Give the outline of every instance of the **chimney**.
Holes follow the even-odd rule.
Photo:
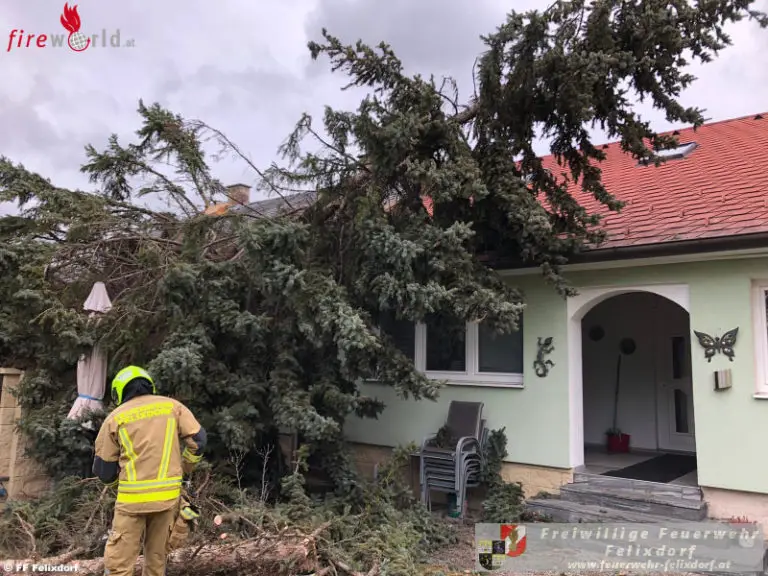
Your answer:
[[[226,194],[230,203],[235,204],[248,204],[250,201],[250,186],[243,184],[234,184],[226,187]]]

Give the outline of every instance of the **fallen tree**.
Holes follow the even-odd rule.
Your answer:
[[[364,393],[358,383],[375,378],[394,387],[401,396],[435,399],[440,385],[422,376],[389,336],[376,329],[392,318],[410,322],[479,321],[502,333],[515,330],[524,306],[523,294],[501,280],[491,267],[503,262],[536,265],[563,295],[572,292],[558,268],[575,252],[602,239],[598,213],[622,206],[601,184],[599,162],[605,153],[592,143],[588,129],[597,124],[639,160],[653,159],[653,149],[674,146],[674,137],[660,137],[633,109],[632,97],[649,99],[672,121],[701,125],[702,111],[681,106],[676,96],[694,80],[684,69],[689,60],[707,61],[730,43],[723,25],[749,16],[765,26],[766,16],[752,10],[752,0],[721,0],[707,3],[599,0],[588,5],[580,0],[555,3],[543,12],[515,13],[485,40],[487,48],[477,65],[477,93],[464,104],[451,85],[408,75],[389,46],[346,45],[329,34],[309,47],[313,57],[327,56],[333,69],[347,73],[350,83],[373,90],[353,113],[327,109],[321,131],[305,116],[280,151],[287,163],[262,172],[221,132],[156,106],[139,105],[141,123],[135,143],[121,144],[115,135],[103,151],[89,146],[83,171],[101,188],[97,194],[65,190],[5,159],[0,162],[0,200],[19,203],[22,212],[0,218],[0,363],[28,370],[19,401],[29,414],[22,424],[34,440],[31,451],[58,476],[82,470],[90,457],[90,440],[62,420],[75,393],[74,366],[79,355],[98,342],[111,357],[111,372],[128,362],[148,365],[165,391],[190,405],[211,432],[211,452],[222,466],[244,453],[246,481],[259,481],[263,447],[274,444],[278,428],[296,430],[337,486],[346,490],[356,482],[343,441],[343,423],[348,416],[376,417],[384,406]],[[260,188],[291,202],[291,192],[311,191],[315,202],[289,217],[266,217],[249,208],[209,217],[202,212],[225,193],[206,160],[205,142],[212,139],[253,169]],[[95,280],[105,281],[116,307],[97,325],[77,312]],[[536,133],[546,137],[563,168],[560,175],[545,170],[533,147]],[[573,186],[594,196],[597,208],[588,211],[574,198]],[[136,202],[146,196],[168,202],[168,211],[151,209]]]
[[[294,531],[256,537],[232,543],[206,545],[174,551],[169,555],[168,574],[213,574],[234,572],[240,574],[277,576],[289,570],[296,574],[326,574],[335,568],[354,576],[367,574],[373,576],[379,574],[377,565],[365,573],[354,570],[343,562],[330,560],[327,566],[317,555],[318,539],[329,526],[325,525],[311,534],[304,534]],[[104,574],[104,562],[103,558],[84,560],[74,559],[85,551],[81,549],[54,557],[39,559],[25,559],[22,563],[52,566],[70,566],[80,574],[99,575]],[[140,574],[143,567],[143,557],[138,557],[134,573]]]

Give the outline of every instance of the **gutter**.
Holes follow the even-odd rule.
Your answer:
[[[566,265],[619,261],[710,253],[728,251],[751,250],[763,248],[768,249],[768,232],[761,232],[752,234],[706,238],[679,241],[617,247],[589,249],[573,256],[569,259]],[[489,266],[498,270],[509,270],[513,269],[538,268],[538,265],[508,259],[494,259],[490,257],[486,262]]]

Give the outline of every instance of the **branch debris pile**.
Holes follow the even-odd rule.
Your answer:
[[[455,526],[437,519],[418,503],[405,483],[405,472],[412,446],[396,450],[390,460],[381,468],[378,481],[364,486],[360,501],[356,504],[339,497],[311,498],[305,488],[303,455],[295,470],[283,480],[284,502],[275,505],[267,502],[264,494],[251,494],[238,488],[231,482],[207,476],[195,479],[201,490],[193,500],[202,512],[200,522],[183,548],[171,553],[169,575],[239,574],[253,576],[285,576],[299,574],[336,574],[358,576],[416,576],[430,553],[457,540]],[[41,564],[78,564],[80,573],[103,574],[102,557],[115,495],[101,488],[97,480],[63,482],[47,497],[34,502],[10,504],[0,517],[0,556]]]

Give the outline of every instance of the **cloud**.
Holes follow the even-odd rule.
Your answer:
[[[37,49],[14,49],[0,56],[9,81],[0,88],[0,117],[5,128],[0,136],[0,152],[41,172],[65,186],[87,186],[87,181],[78,170],[84,159],[83,147],[90,142],[101,147],[112,132],[128,141],[137,127],[136,107],[139,97],[148,102],[157,101],[186,116],[203,119],[227,133],[262,164],[273,158],[274,151],[311,100],[299,74],[307,55],[301,25],[309,7],[293,0],[265,9],[230,1],[217,3],[171,0],[149,8],[136,3],[115,5],[86,0],[77,4],[84,34],[98,34],[97,46],[78,55],[65,48]],[[5,11],[0,22],[0,37],[5,38],[12,28],[39,34],[66,33],[58,21],[64,3],[50,3],[42,10],[39,5],[17,4]],[[102,32],[109,38],[119,33],[122,46],[118,48],[100,46]],[[222,179],[240,179],[243,169],[224,165]]]
[[[28,166],[63,186],[91,188],[79,169],[86,143],[102,146],[113,131],[126,141],[137,128],[136,108],[139,97],[149,103],[158,101],[184,116],[201,119],[226,133],[262,168],[275,159],[275,151],[304,111],[320,115],[325,104],[342,109],[356,106],[359,92],[340,92],[344,77],[329,74],[327,60],[311,63],[305,43],[318,37],[322,26],[349,43],[361,38],[372,45],[381,41],[391,43],[409,71],[457,78],[464,98],[472,92],[472,64],[483,48],[480,38],[501,23],[510,4],[499,0],[475,0],[472,4],[439,0],[392,0],[386,3],[369,0],[288,0],[272,3],[224,0],[214,3],[201,0],[168,0],[150,5],[137,2],[108,3],[86,0],[77,2],[84,33],[111,36],[120,30],[121,48],[98,47],[76,54],[65,48],[5,50],[10,29],[20,29],[37,34],[65,33],[59,21],[64,2],[9,3],[0,15],[0,62],[5,77],[0,89],[0,153]],[[768,84],[765,67],[759,66],[768,47],[767,34],[746,22],[732,31],[736,46],[724,52],[720,60],[698,71],[701,80],[684,95],[685,103],[703,105],[715,120],[755,112],[765,107]],[[215,165],[215,174],[225,181],[253,181],[253,175],[240,163],[229,161]],[[515,3],[515,9],[542,8],[546,3],[536,0]],[[655,110],[646,111],[662,127],[665,121]]]
[[[476,57],[483,48],[480,36],[493,31],[495,27],[504,21],[506,9],[503,3],[493,0],[476,0],[469,9],[465,2],[447,2],[440,0],[394,0],[385,3],[372,0],[319,0],[318,4],[307,19],[305,29],[308,37],[316,39],[324,26],[332,34],[350,43],[358,39],[373,45],[383,41],[392,45],[396,53],[410,70],[426,73],[435,72],[466,75]],[[517,10],[535,6],[536,2],[521,2]]]

